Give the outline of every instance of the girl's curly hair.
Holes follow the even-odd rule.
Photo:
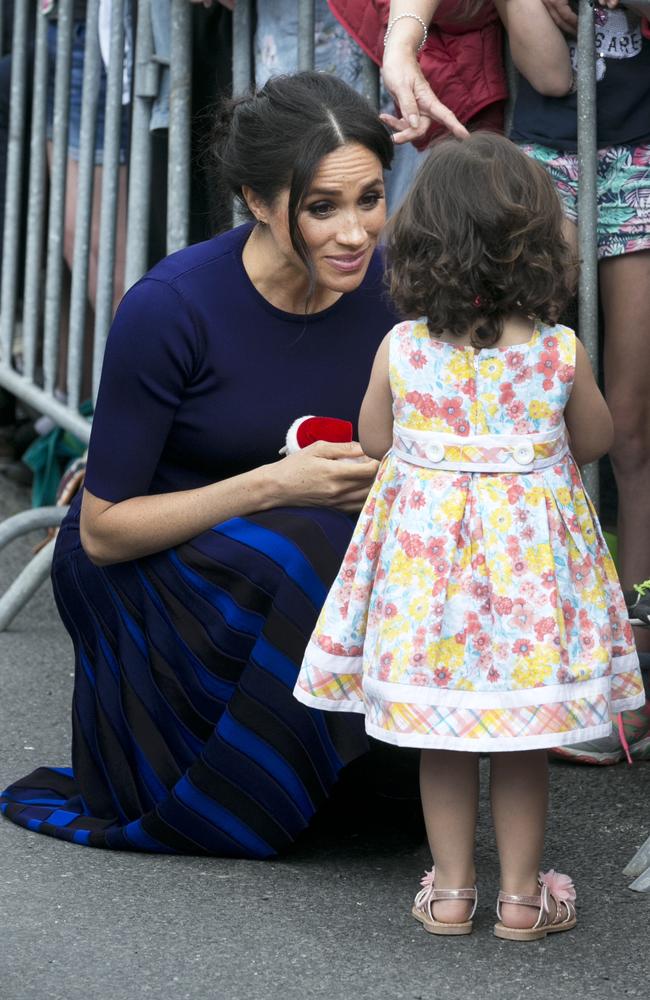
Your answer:
[[[505,317],[516,312],[533,316],[553,325],[573,293],[576,260],[562,232],[563,214],[558,196],[545,170],[506,138],[490,132],[475,132],[467,140],[444,139],[433,146],[418,173],[409,194],[389,224],[387,234],[390,287],[395,306],[407,316],[427,315],[432,335],[439,335],[444,331],[460,337],[480,323],[471,336],[475,346],[490,346],[500,339]]]

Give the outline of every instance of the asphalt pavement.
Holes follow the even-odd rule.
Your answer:
[[[491,934],[499,871],[485,798],[478,836],[479,905],[474,934],[466,938],[430,937],[408,914],[421,872],[430,864],[416,798],[416,760],[411,753],[381,748],[348,772],[329,808],[288,856],[268,862],[124,854],[72,846],[22,829],[0,818],[0,1000],[350,1000],[617,1000],[650,996],[650,894],[631,893],[621,869],[650,833],[650,763],[599,768],[555,764],[552,768],[552,805],[545,864],[573,874],[578,889],[579,924],[575,931],[528,944],[499,941]],[[46,585],[0,637],[0,785],[5,785],[40,764],[69,763],[69,715],[73,672],[72,649]],[[0,587],[4,590],[38,536],[31,536],[0,553]],[[28,505],[28,494],[0,477],[0,518]]]

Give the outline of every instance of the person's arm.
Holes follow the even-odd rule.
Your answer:
[[[90,560],[97,565],[111,564],[138,558],[178,545],[228,519],[283,505],[335,507],[348,512],[357,512],[362,507],[377,470],[377,462],[365,456],[358,442],[340,443],[318,442],[282,460],[214,484],[190,490],[147,496],[137,496],[115,503],[104,500],[84,489],[80,527],[81,543]]]
[[[574,382],[569,400],[565,409],[565,419],[569,435],[571,451],[577,464],[582,466],[596,460],[609,451],[614,441],[614,430],[611,414],[595,380],[589,359],[584,347],[579,340],[576,340],[576,354]]]
[[[564,32],[573,36],[577,35],[578,18],[569,0],[542,0],[549,14],[557,26]],[[614,9],[619,6],[623,6],[634,11],[642,16],[648,17],[650,13],[650,0],[643,0],[643,2],[621,2],[621,0],[598,0],[599,6],[609,9]]]
[[[535,90],[546,96],[560,97],[568,93],[572,84],[572,69],[568,45],[562,32],[554,21],[542,0],[495,0],[495,4],[508,35],[511,53],[514,64]]]
[[[389,334],[385,337],[376,354],[368,387],[361,408],[359,420],[359,437],[364,453],[378,460],[382,458],[392,445],[393,427],[392,396],[389,379]]]
[[[378,467],[371,459],[351,463],[335,459],[364,457],[359,444],[316,444],[298,454],[228,480],[181,492],[152,494],[151,485],[187,389],[201,372],[204,344],[193,318],[191,306],[169,283],[147,277],[131,288],[121,303],[108,338],[90,444],[81,519],[81,542],[91,560],[101,565],[141,557],[185,541],[221,520],[280,505],[329,506],[349,511],[360,510]],[[204,434],[219,434],[218,413],[216,409]]]
[[[418,15],[427,26],[431,22],[441,0],[391,0],[389,22],[392,26],[383,56],[382,75],[386,87],[400,109],[401,119],[388,114],[380,116],[394,131],[393,140],[399,145],[425,136],[432,120],[440,121],[456,138],[466,138],[468,133],[450,109],[440,102],[422,73],[416,56],[423,37],[423,28],[419,21],[412,17],[402,17],[396,21],[400,15],[409,13]]]

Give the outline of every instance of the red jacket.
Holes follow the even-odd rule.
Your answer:
[[[485,2],[474,17],[454,20],[454,13],[459,6],[458,0],[442,0],[430,27],[427,42],[420,54],[420,66],[439,99],[452,110],[463,124],[493,103],[506,100],[508,95],[502,48],[502,29],[494,4]],[[370,58],[380,65],[383,57],[383,39],[389,18],[390,0],[327,0],[332,12]],[[415,144],[420,148],[426,147],[433,137],[445,131],[443,126],[434,123],[426,136]]]

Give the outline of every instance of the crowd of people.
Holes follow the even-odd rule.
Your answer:
[[[562,323],[576,288],[577,148],[575,5],[563,0],[385,0],[316,2],[316,71],[295,72],[296,4],[257,4],[255,91],[222,100],[211,133],[222,212],[234,197],[248,220],[158,261],[120,302],[109,334],[83,485],[60,529],[52,568],[56,602],[76,652],[71,767],[40,768],[4,790],[0,808],[14,823],[76,844],[114,849],[264,858],[289,848],[309,824],[346,765],[368,751],[368,739],[420,750],[420,790],[433,864],[413,902],[413,915],[431,934],[468,935],[477,903],[474,857],[480,754],[490,754],[491,800],[501,871],[495,934],[509,940],[535,940],[576,925],[575,887],[566,875],[541,871],[547,810],[549,753],[599,763],[650,756],[650,717],[639,660],[648,638],[628,620],[646,621],[650,535],[641,503],[650,477],[646,292],[650,273],[650,37],[644,4],[601,0],[592,7],[597,54],[598,250],[603,319],[604,397],[575,331]],[[618,575],[578,469],[610,452],[618,494]],[[383,65],[384,88],[396,105],[378,113],[361,94],[361,50]],[[308,413],[337,418],[336,440],[304,439],[289,430]],[[504,31],[519,77],[510,137],[503,136],[507,90],[503,59]],[[194,14],[214,21],[225,38],[233,4],[202,0]],[[163,86],[155,127],[166,125]],[[212,72],[211,96],[229,88]]]

